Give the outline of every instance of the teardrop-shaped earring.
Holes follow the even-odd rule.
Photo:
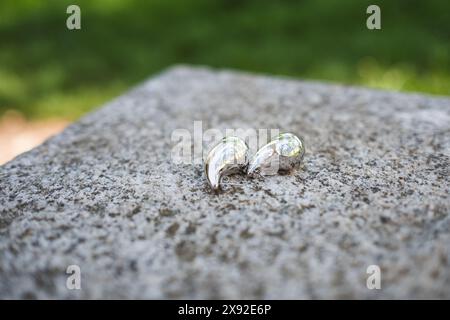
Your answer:
[[[218,190],[220,187],[220,182],[222,177],[231,174],[245,171],[248,165],[248,145],[241,139],[234,136],[224,138],[215,146],[209,152],[205,162],[205,174],[209,184],[213,190]]]
[[[258,174],[263,176],[270,175],[274,175],[280,172],[288,172],[299,167],[304,156],[305,148],[303,141],[298,137],[290,132],[281,134],[264,146],[260,148],[250,161],[247,172],[249,176],[257,175]]]

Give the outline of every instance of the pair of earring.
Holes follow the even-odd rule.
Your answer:
[[[304,143],[300,138],[291,133],[283,133],[258,150],[256,154],[249,160],[249,149],[244,140],[234,136],[225,137],[214,147],[209,152],[205,162],[205,172],[207,180],[213,190],[218,190],[220,186],[221,177],[240,172],[245,173],[249,176],[261,175],[262,176],[273,175],[279,172],[288,172],[299,167],[302,161],[305,151]]]

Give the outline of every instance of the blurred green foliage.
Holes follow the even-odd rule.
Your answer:
[[[450,91],[449,23],[450,1],[440,0],[381,1],[347,0],[268,1],[262,0],[241,1],[235,0],[154,0],[140,1],[98,0],[94,1],[36,0],[8,0],[0,2],[0,114],[9,109],[19,110],[29,118],[58,116],[73,119],[126,90],[131,86],[168,66],[179,63],[197,64],[313,79],[328,80],[374,87],[448,95]],[[379,4],[382,12],[382,30],[371,31],[366,28],[366,9],[369,4]],[[69,31],[66,27],[66,9],[69,4],[79,4],[82,16],[80,31]]]

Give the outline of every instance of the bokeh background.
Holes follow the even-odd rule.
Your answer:
[[[450,95],[450,0],[387,0],[383,1],[345,0],[294,0],[288,1],[240,0],[97,0],[75,1],[53,0],[2,0],[0,4],[0,163],[33,146],[95,107],[120,94],[141,81],[171,65],[181,63],[206,65],[219,68],[231,68],[261,73],[368,86],[376,88],[444,95]],[[366,28],[366,9],[371,3],[381,6],[382,29],[371,31]],[[75,3],[81,7],[81,30],[71,31],[66,28],[66,7]]]

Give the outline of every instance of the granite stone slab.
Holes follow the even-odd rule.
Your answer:
[[[450,149],[450,98],[408,94],[202,68],[178,66],[160,74],[80,120],[43,144],[0,167],[0,298],[265,298],[269,299],[348,298],[450,298],[450,211],[449,181]],[[203,121],[203,128],[274,128],[300,134],[305,140],[306,152],[301,171],[257,180],[234,175],[223,192],[215,194],[207,185],[201,164],[174,164],[171,160],[171,133],[180,127],[192,130],[194,121]],[[66,267],[75,264],[81,268],[81,290],[67,290]],[[378,265],[381,270],[381,289],[369,290],[366,285],[368,265]]]

